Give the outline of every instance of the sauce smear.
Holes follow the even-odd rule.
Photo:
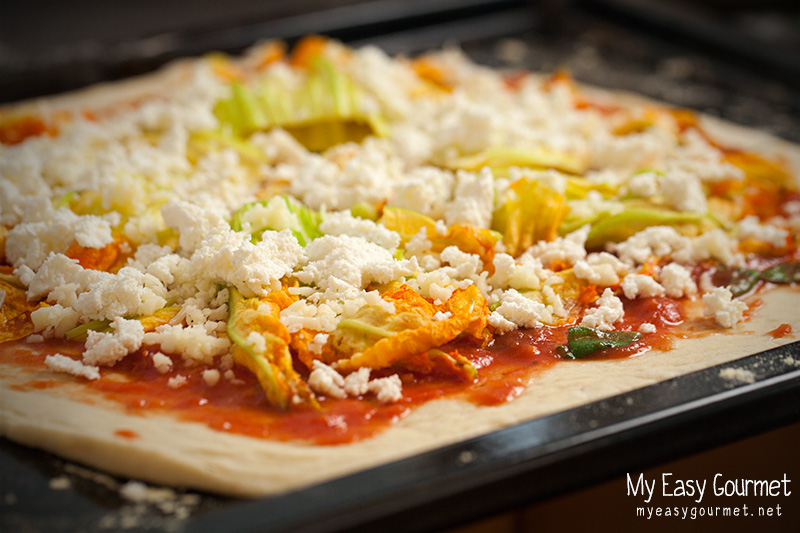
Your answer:
[[[470,361],[478,372],[474,383],[434,374],[399,373],[403,384],[403,398],[395,404],[381,404],[372,397],[337,399],[317,395],[322,409],[295,407],[286,413],[270,406],[254,375],[242,367],[234,366],[233,373],[211,385],[202,377],[206,366],[189,366],[176,356],[170,371],[161,374],[153,365],[152,356],[157,347],[145,348],[124,358],[111,369],[102,368],[100,380],[83,381],[86,387],[119,404],[127,413],[144,416],[161,415],[202,424],[219,431],[281,441],[301,441],[324,445],[349,443],[374,436],[404,417],[419,405],[440,398],[455,398],[481,405],[496,405],[512,401],[521,394],[538,373],[556,364],[572,364],[557,355],[556,347],[567,342],[568,326],[544,327],[517,330],[495,337],[485,348],[464,340],[457,340],[441,348],[446,351],[456,350]],[[635,331],[645,322],[656,325],[656,332],[643,334],[640,339],[622,348],[609,348],[592,354],[584,359],[593,360],[630,357],[652,350],[669,350],[676,335],[675,327],[683,321],[682,303],[668,297],[624,301],[626,319],[614,329]],[[52,344],[19,342],[2,345],[2,360],[32,373],[31,380],[17,388],[25,390],[49,388],[75,382],[66,375],[63,380],[47,381],[42,379],[43,359],[55,351],[80,360],[82,344],[66,342]],[[140,437],[135,432],[120,428],[115,433],[119,438],[133,439]],[[383,372],[373,371],[373,377],[380,377]]]
[[[791,325],[787,323],[783,323],[776,328],[766,333],[776,339],[783,338],[788,336],[792,336],[793,330]]]

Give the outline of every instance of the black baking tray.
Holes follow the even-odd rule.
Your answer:
[[[185,520],[151,507],[139,508],[131,522],[131,506],[114,491],[70,472],[69,464],[49,454],[0,440],[0,531],[231,531],[438,530],[568,492],[618,475],[775,428],[800,420],[800,343],[796,342],[736,361],[518,425],[477,438],[278,497],[252,501],[235,500],[204,494]],[[476,1],[462,2],[412,2],[415,7],[388,12],[380,8],[395,2],[354,2],[345,7],[222,28],[192,29],[157,41],[109,42],[71,48],[73,54],[24,56],[31,60],[4,71],[0,52],[0,100],[9,101],[152,70],[172,58],[218,49],[236,52],[259,38],[281,37],[291,40],[313,31],[334,36],[355,46],[374,43],[391,53],[414,53],[456,42],[478,62],[498,67],[552,71],[566,66],[578,80],[614,89],[626,89],[754,127],[800,142],[800,91],[785,79],[786,67],[750,69],[747,62],[719,45],[703,47],[646,26],[648,15],[626,9],[621,17],[617,2],[581,2],[564,12],[565,2]],[[737,383],[719,377],[724,367],[753,371],[755,383]],[[525,44],[525,55],[512,61],[497,52],[510,41]],[[67,490],[52,490],[49,480],[67,475],[71,485]]]

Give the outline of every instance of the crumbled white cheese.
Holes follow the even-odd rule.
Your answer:
[[[438,269],[431,272],[423,272],[419,273],[413,278],[408,280],[406,283],[424,297],[433,299],[435,304],[439,305],[449,299],[457,288],[464,289],[473,283],[470,279],[458,281],[454,280],[442,269]]]
[[[76,261],[68,258],[62,254],[50,254],[30,282],[28,289],[28,298],[32,300],[47,295],[49,299],[65,307],[71,307],[80,313],[82,320],[112,319],[118,316],[128,316],[149,315],[164,306],[166,302],[166,291],[162,283],[156,278],[131,267],[124,267],[115,274],[82,268]]]
[[[498,333],[502,334],[513,330],[517,328],[517,325],[513,322],[507,319],[500,313],[495,310],[490,313],[488,318],[488,322]]]
[[[219,381],[221,377],[221,373],[216,369],[207,369],[202,372],[202,376],[205,383],[209,386],[215,386]]]
[[[533,327],[554,322],[554,311],[552,305],[546,305],[526,297],[514,289],[509,289],[503,293],[500,305],[493,312],[506,320],[515,324],[520,327]],[[507,324],[495,318],[495,327],[508,328]]]
[[[477,286],[485,296],[488,292],[488,273],[483,271],[483,262],[479,256],[475,254],[465,253],[455,246],[449,246],[440,253],[441,261],[447,265],[440,268],[439,271],[444,272],[453,282],[464,281],[469,281]]]
[[[752,239],[769,244],[776,247],[786,247],[789,232],[785,229],[769,224],[761,224],[757,216],[748,216],[738,222],[737,231],[738,235],[741,240],[748,239]]]
[[[177,389],[187,384],[188,379],[184,376],[180,374],[169,378],[167,384],[169,388]]]
[[[494,200],[494,179],[490,168],[485,168],[477,175],[461,171],[457,175],[457,182],[454,192],[454,199],[446,206],[444,216],[448,225],[462,224],[474,226],[480,228],[488,228],[491,222]]]
[[[455,180],[452,172],[434,167],[426,166],[411,169],[402,181],[397,182],[394,186],[393,194],[389,201],[388,205],[412,210],[437,219],[443,217],[446,204],[450,200]]]
[[[370,368],[363,367],[345,377],[340,374],[333,368],[315,359],[308,381],[309,386],[317,393],[340,399],[350,396],[361,396],[368,393],[374,393],[380,403],[391,403],[399,401],[402,397],[402,382],[396,374],[392,376],[370,380]]]
[[[212,365],[214,358],[227,352],[230,347],[230,341],[226,338],[208,334],[204,327],[200,325],[185,327],[179,324],[175,325],[166,324],[157,327],[151,332],[144,333],[142,341],[145,345],[159,345],[164,352],[177,354],[181,354],[185,361],[192,363]]]
[[[377,400],[382,403],[393,403],[402,399],[402,382],[400,377],[396,374],[382,378],[374,379],[369,382],[369,390],[376,395]]]
[[[585,247],[585,242],[591,226],[587,225],[563,237],[559,237],[549,242],[539,242],[526,251],[524,255],[530,255],[540,260],[544,266],[548,266],[557,261],[564,262],[568,265],[572,265],[579,260],[586,258],[587,253]]]
[[[539,260],[529,255],[522,255],[518,261],[506,253],[499,253],[494,256],[493,264],[495,268],[494,274],[488,278],[488,282],[494,287],[503,289],[512,288],[519,290],[528,289],[538,289],[541,285],[541,279],[545,278],[549,275],[549,271],[546,271]]]
[[[597,307],[588,309],[580,324],[582,326],[600,329],[609,330],[613,329],[613,325],[624,317],[624,310],[622,302],[609,288],[606,288],[601,296],[597,301]]]
[[[726,180],[743,180],[745,171],[723,160],[723,153],[709,144],[703,136],[696,129],[692,128],[683,133],[683,143],[675,150],[675,159],[671,162],[671,166],[697,176],[704,182],[716,182]]]
[[[424,257],[432,249],[433,245],[432,241],[428,237],[426,228],[421,228],[404,246],[406,253],[411,256]]]
[[[668,256],[674,251],[686,248],[689,244],[689,239],[679,234],[674,228],[667,226],[651,226],[633,235],[626,240],[612,247],[617,253],[621,260],[635,264],[644,264],[651,256],[664,257]]]
[[[654,324],[648,322],[644,322],[639,326],[638,331],[642,333],[654,333],[658,330]]]
[[[87,248],[100,249],[113,242],[113,237],[111,232],[111,228],[108,221],[92,215],[87,215],[78,218],[74,226],[75,241],[81,246]],[[120,217],[117,215],[114,220],[118,225]]]
[[[707,212],[707,207],[706,196],[701,183],[695,175],[677,169],[668,171],[665,175],[661,177],[660,185],[661,194],[668,205],[680,211],[703,213]]]
[[[338,323],[336,311],[326,303],[322,303],[318,305],[314,305],[301,298],[280,312],[280,319],[289,332],[293,333],[301,329],[306,328],[312,330],[327,332],[333,331]]]
[[[606,287],[617,284],[620,280],[612,264],[605,263],[590,265],[587,261],[579,260],[574,264],[573,271],[577,279],[584,279],[593,284]]]
[[[728,266],[740,266],[743,262],[743,256],[737,252],[737,241],[728,235],[724,230],[718,228],[703,233],[690,239],[683,249],[677,251],[673,254],[673,258],[677,261],[684,264],[690,264],[709,259],[716,259]]]
[[[260,332],[256,331],[251,331],[244,340],[245,345],[249,348],[255,353],[266,353],[267,349],[266,339]]]
[[[232,284],[246,297],[261,295],[280,288],[280,278],[292,272],[303,256],[303,250],[290,230],[264,232],[259,242],[253,245],[248,234],[229,231],[213,234],[198,245],[190,260],[188,275],[194,279],[201,279]]]
[[[625,209],[625,205],[621,202],[616,200],[606,200],[601,193],[595,190],[590,190],[587,194],[585,198],[572,200],[568,201],[569,211],[569,217],[573,219],[580,220],[591,219],[602,214],[613,215],[621,212]]]
[[[446,320],[452,316],[452,313],[448,311],[447,312],[437,311],[432,317],[434,321],[441,321]]]
[[[85,364],[80,361],[76,360],[64,355],[56,353],[51,355],[46,356],[44,363],[52,370],[69,374],[79,377],[83,377],[89,380],[100,379],[99,367]]]
[[[192,252],[199,247],[202,242],[212,235],[218,233],[223,233],[229,229],[229,225],[216,213],[185,201],[173,200],[162,207],[161,212],[167,227],[176,231],[180,238],[180,246],[188,252]]]
[[[83,362],[90,365],[112,366],[128,354],[140,348],[145,334],[142,323],[137,320],[130,320],[118,317],[112,321],[111,325],[113,332],[109,333],[93,331],[88,331],[85,345],[86,349],[83,353]]]
[[[311,342],[307,344],[307,349],[312,353],[321,354],[323,348],[327,342],[329,335],[324,333],[320,333],[315,335]]]
[[[330,295],[338,294],[345,298],[355,296],[370,283],[386,283],[403,276],[412,274],[417,263],[413,260],[396,260],[389,251],[360,237],[326,235],[311,242],[306,248],[308,263],[296,276],[301,282],[313,284]]]
[[[249,140],[250,143],[261,150],[272,164],[299,164],[308,152],[299,142],[282,128],[278,127],[274,127],[267,132],[257,132],[252,135]]]
[[[119,215],[115,214],[104,218],[92,215],[78,216],[68,209],[62,208],[53,213],[49,219],[17,225],[8,232],[6,244],[6,256],[10,264],[16,267],[25,265],[35,270],[42,264],[50,253],[63,253],[75,242],[87,248],[101,248],[113,242],[110,223],[119,223]]]
[[[346,235],[354,237],[361,237],[370,242],[378,245],[389,250],[395,250],[400,244],[400,236],[398,233],[378,224],[371,220],[354,217],[347,211],[328,213],[324,215],[324,218],[319,227],[322,232],[329,235]]]
[[[68,307],[66,308],[58,304],[50,306],[43,306],[31,312],[30,317],[34,327],[34,331],[42,333],[43,337],[48,338],[52,337],[59,338],[64,338],[65,334],[71,329],[75,328],[78,324],[79,318],[79,313],[73,309]]]
[[[679,264],[672,262],[663,267],[659,273],[659,281],[664,288],[666,295],[675,298],[680,298],[686,296],[694,296],[697,292],[697,286],[691,276],[691,272],[686,268]]]
[[[346,376],[344,380],[344,389],[347,395],[352,396],[361,396],[367,394],[370,389],[370,376],[371,370],[366,367],[362,367]]]
[[[320,394],[340,399],[345,398],[347,394],[344,389],[345,380],[344,377],[331,367],[315,359],[310,375],[308,379],[308,384],[311,389]]]
[[[163,374],[169,372],[173,366],[173,362],[171,358],[161,352],[154,352],[151,357],[154,366],[159,373]]]
[[[289,183],[291,194],[313,209],[319,209],[324,206],[333,210],[347,209],[359,202],[377,205],[391,196],[393,183],[399,180],[403,163],[397,156],[390,155],[389,141],[382,139],[368,138],[360,145],[345,144],[334,147],[323,156],[315,154],[307,154],[299,165],[278,165],[275,169],[278,178],[285,180]]]
[[[660,128],[649,128],[645,131],[632,133],[628,135],[619,136],[600,129],[590,139],[591,158],[590,165],[595,168],[608,168],[632,171],[644,168],[657,168],[673,151],[677,143],[673,134]]]
[[[648,275],[638,274],[628,274],[622,281],[621,287],[626,297],[630,299],[634,299],[638,297],[643,297],[647,298],[656,296],[660,296],[665,293],[665,289],[652,277]]]
[[[627,188],[630,193],[641,198],[652,198],[660,192],[658,177],[658,173],[651,171],[646,171],[635,174],[631,177],[627,183]]]
[[[732,299],[732,292],[726,287],[718,287],[711,292],[704,294],[702,298],[706,315],[710,315],[714,317],[717,322],[724,327],[731,328],[743,319],[744,312],[748,307],[746,303],[739,300]]]

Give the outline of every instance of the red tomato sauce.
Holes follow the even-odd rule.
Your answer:
[[[45,134],[54,135],[58,132],[52,127],[47,125],[41,118],[30,116],[2,120],[0,116],[0,144],[12,145],[19,144],[31,137],[37,137]]]
[[[122,438],[130,440],[134,440],[140,438],[140,435],[134,431],[126,429],[119,429],[114,432],[115,435]]]
[[[128,413],[140,415],[163,414],[185,421],[202,423],[215,430],[281,441],[303,441],[326,445],[349,443],[374,436],[408,414],[415,407],[438,398],[456,398],[482,405],[495,405],[511,401],[521,394],[538,373],[556,364],[571,364],[557,354],[556,347],[567,342],[568,326],[516,330],[496,338],[483,348],[467,341],[454,341],[445,350],[456,349],[470,361],[478,372],[474,383],[440,376],[399,373],[403,383],[403,397],[398,403],[383,405],[371,397],[359,399],[338,399],[319,397],[321,408],[296,407],[285,413],[270,406],[254,375],[241,366],[234,367],[235,380],[223,377],[214,385],[207,384],[203,377],[204,366],[188,367],[176,356],[172,369],[162,375],[152,364],[151,348],[146,348],[127,356],[111,369],[101,369],[101,379],[84,382],[87,387],[122,405]],[[683,321],[682,303],[668,297],[636,300],[624,300],[626,315],[618,330],[637,330],[642,323],[649,322],[657,326],[657,332],[644,334],[641,339],[623,348],[607,349],[587,357],[592,360],[631,357],[654,349],[669,350],[677,333],[675,327]],[[52,343],[28,343],[19,341],[3,345],[1,354],[4,361],[36,373],[36,377],[16,388],[25,390],[51,388],[72,380],[67,376],[58,376],[65,379],[41,379],[45,355],[57,352],[79,359],[83,345],[64,341]],[[114,433],[121,438],[134,439],[140,436],[122,427]],[[174,388],[169,386],[169,380],[179,375],[185,377],[185,383]]]
[[[776,339],[783,338],[788,336],[792,336],[793,330],[791,325],[787,323],[783,323],[776,328],[766,333]]]

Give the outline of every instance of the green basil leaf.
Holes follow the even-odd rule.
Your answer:
[[[765,270],[761,274],[761,278],[767,281],[778,284],[786,284],[794,282],[800,282],[800,261],[790,261],[788,262],[776,265]]]
[[[608,331],[580,326],[569,327],[568,334],[568,346],[564,345],[557,347],[557,353],[563,357],[569,359],[579,359],[601,350],[614,347],[624,347],[641,338],[641,333],[630,331]]]
[[[733,269],[729,284],[729,288],[733,297],[738,297],[750,291],[762,275],[762,273],[754,270],[744,269]]]

